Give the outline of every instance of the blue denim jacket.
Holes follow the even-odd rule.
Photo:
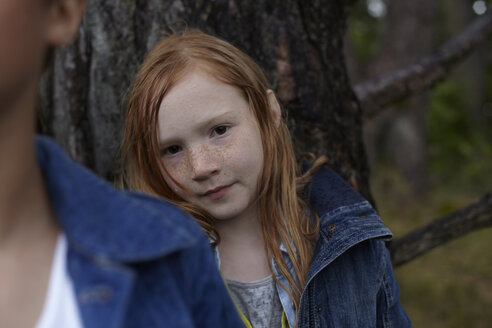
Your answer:
[[[410,321],[399,301],[399,288],[394,278],[391,260],[385,243],[392,238],[392,234],[383,224],[376,212],[363,197],[354,190],[330,169],[322,169],[315,174],[308,190],[310,204],[321,220],[320,235],[318,239],[304,289],[302,293],[298,321],[299,327],[393,327],[397,328],[411,327]]]
[[[119,191],[71,160],[51,141],[44,137],[37,137],[37,152],[39,161],[58,222],[68,241],[67,268],[72,280],[83,324],[85,328],[157,327],[243,327],[240,319],[217,270],[206,238],[196,223],[172,205],[142,194]]]
[[[410,321],[399,301],[399,289],[393,275],[392,264],[385,243],[392,238],[392,234],[384,225],[375,211],[366,200],[330,169],[324,168],[315,173],[308,189],[308,196],[311,207],[320,217],[320,232],[316,245],[313,258],[302,294],[298,316],[298,327],[323,328],[369,327],[400,328],[411,327]],[[277,291],[290,327],[295,327],[296,315],[292,300],[287,292],[277,284]],[[273,260],[272,265],[275,276],[285,286],[289,286],[286,278],[280,274]],[[291,261],[283,244],[279,246],[292,274],[295,276]],[[220,268],[220,257],[216,249],[216,263]]]

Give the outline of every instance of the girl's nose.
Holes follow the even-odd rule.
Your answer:
[[[213,152],[208,147],[204,146],[200,146],[193,149],[190,153],[190,160],[192,179],[198,181],[205,180],[219,172],[219,167],[217,159]]]

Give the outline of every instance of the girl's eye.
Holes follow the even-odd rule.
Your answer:
[[[222,126],[218,126],[213,129],[211,135],[214,136],[219,136],[224,134],[228,131],[229,127],[224,125],[220,125]]]
[[[173,145],[166,148],[162,151],[162,155],[173,155],[179,152],[182,148],[180,146],[176,145]]]

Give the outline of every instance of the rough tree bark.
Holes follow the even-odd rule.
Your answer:
[[[362,110],[347,77],[342,42],[348,13],[352,0],[313,0],[307,1],[285,0],[140,0],[130,1],[108,0],[89,0],[87,11],[76,42],[71,46],[57,50],[54,65],[48,70],[41,84],[39,131],[54,137],[74,158],[110,181],[116,173],[117,154],[123,117],[123,100],[139,63],[156,42],[172,30],[185,26],[198,28],[228,40],[253,57],[265,71],[286,111],[298,153],[311,152],[328,155],[331,166],[367,198],[372,200],[369,188],[368,167],[361,134]]]

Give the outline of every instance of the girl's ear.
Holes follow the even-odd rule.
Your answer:
[[[270,110],[272,111],[275,122],[275,125],[278,127],[281,121],[281,109],[279,104],[274,93],[271,89],[268,89],[267,92]]]
[[[74,37],[77,31],[85,9],[86,0],[53,0],[49,6],[46,33],[46,42],[52,46],[59,46],[69,44]]]

